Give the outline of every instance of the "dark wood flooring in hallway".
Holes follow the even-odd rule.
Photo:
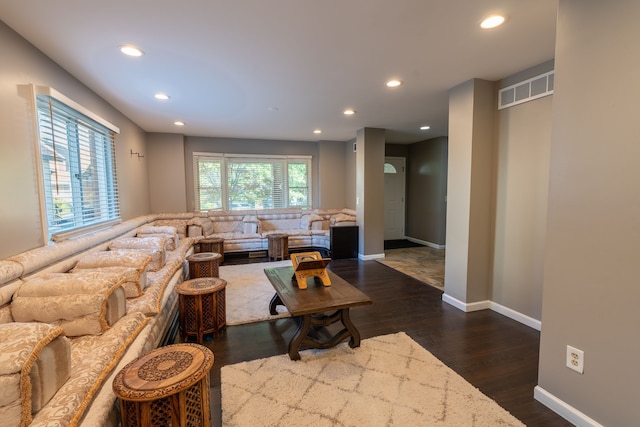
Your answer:
[[[333,260],[329,268],[372,298],[373,305],[351,309],[351,317],[364,339],[375,336],[403,331],[446,364],[528,426],[568,426],[572,425],[533,398],[533,390],[537,383],[539,342],[539,332],[490,310],[466,313],[442,302],[442,292],[375,261]],[[211,397],[213,426],[221,426],[220,379],[220,368],[225,365],[287,353],[288,340],[296,330],[292,319],[280,319],[273,321],[228,327],[218,338],[204,342],[215,354],[214,366],[211,372]]]

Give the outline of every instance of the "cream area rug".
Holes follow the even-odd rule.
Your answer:
[[[432,248],[425,246],[421,247],[416,247],[385,250],[385,258],[375,260],[381,263],[397,270],[418,280],[442,290],[444,289],[444,278],[445,250]]]
[[[351,349],[346,342],[328,350],[306,350],[301,353],[301,361],[291,361],[287,354],[221,367],[222,422],[224,427],[283,426],[472,426],[476,427],[513,426],[525,426],[522,423],[470,384],[404,333],[398,333],[363,340],[359,348]]]
[[[291,316],[284,306],[277,306],[279,314],[274,316],[269,314],[269,303],[276,292],[268,280],[264,272],[264,268],[288,266],[293,265],[289,259],[283,261],[222,266],[219,267],[219,277],[227,281],[226,294],[226,319],[227,325],[237,325]]]

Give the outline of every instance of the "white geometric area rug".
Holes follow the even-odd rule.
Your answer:
[[[221,367],[222,422],[224,427],[275,426],[464,426],[485,427],[525,425],[445,365],[403,332],[363,340],[359,348],[351,349],[346,342],[327,350],[306,350],[301,353],[301,361],[292,361],[287,354]]]
[[[219,276],[227,282],[226,293],[226,325],[236,325],[280,318],[291,316],[284,306],[277,306],[278,315],[270,315],[269,310],[269,303],[276,292],[264,272],[264,268],[291,266],[291,261],[285,259],[284,261],[221,266],[219,268]]]

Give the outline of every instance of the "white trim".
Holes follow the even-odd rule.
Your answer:
[[[534,398],[570,422],[578,427],[603,427],[603,425],[597,422],[583,413],[545,390],[539,386],[534,387]]]
[[[314,158],[312,155],[284,155],[262,154],[245,154],[223,153],[199,152],[193,152],[192,155],[193,157],[197,156],[202,157],[213,157],[236,158],[240,158],[261,159],[265,158],[274,159],[304,159],[306,160]]]
[[[406,236],[405,235],[405,239],[415,243],[421,244],[435,249],[445,249],[447,245],[441,245],[434,243]]]
[[[43,242],[47,242],[49,240],[48,233],[48,224],[46,212],[46,206],[43,170],[41,149],[40,144],[39,128],[37,108],[37,93],[35,84],[28,85],[31,91],[34,123],[33,130],[34,144],[34,148],[36,156],[36,166],[38,189],[40,212],[41,227]]]
[[[442,300],[447,303],[465,312],[469,312],[478,311],[482,310],[489,309],[491,302],[487,300],[488,301],[483,301],[471,303],[466,303],[448,294],[443,293]]]
[[[34,86],[35,94],[45,95],[54,98],[100,124],[106,127],[110,130],[120,135],[120,129],[116,126],[94,113],[85,107],[52,88],[47,86],[37,86],[31,85]]]
[[[538,320],[495,302],[491,301],[490,306],[491,310],[499,313],[516,321],[539,331],[541,331],[541,321]]]
[[[59,233],[52,234],[51,240],[57,243],[61,242],[65,240],[72,239],[86,234],[95,232],[99,230],[111,227],[122,222],[121,218],[110,220],[111,221],[104,222],[90,226],[63,232]]]
[[[358,254],[358,258],[363,261],[373,260],[378,259],[384,258],[385,256],[384,251],[383,253],[375,254],[363,255],[365,254]]]
[[[453,297],[449,294],[443,293],[442,300],[464,312],[470,312],[489,309],[512,319],[527,326],[540,331],[542,326],[541,321],[535,319],[531,317],[518,312],[512,309],[492,301],[488,300],[470,303],[466,303]]]

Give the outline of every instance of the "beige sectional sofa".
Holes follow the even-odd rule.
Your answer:
[[[177,299],[173,288],[185,279],[187,272],[186,256],[193,251],[194,239],[186,236],[187,222],[193,215],[151,215],[138,218],[92,233],[29,251],[0,261],[0,417],[2,425],[63,426],[117,426],[117,405],[111,384],[114,376],[125,364],[160,345],[177,310]],[[126,267],[99,266],[91,263],[110,250],[121,251],[124,257],[136,257],[114,243],[121,239],[124,246],[146,226],[156,223],[163,225],[177,225],[174,247],[162,240],[162,262],[151,271],[146,268],[151,265],[152,255],[143,255],[142,265],[132,279],[124,279]],[[124,286],[125,280],[136,280],[140,288],[128,288],[134,295],[125,295]],[[141,240],[156,243],[140,234]]]
[[[319,248],[330,249],[330,226],[356,225],[356,211],[349,209],[311,209],[287,208],[289,209],[273,210],[212,211],[199,213],[188,222],[188,235],[196,238],[207,237],[217,237],[224,238],[224,253],[262,251],[268,248],[268,234],[283,233],[289,235],[289,248]]]
[[[220,211],[147,215],[96,231],[0,260],[0,420],[2,425],[63,426],[116,426],[118,422],[117,401],[112,389],[113,378],[124,365],[164,343],[177,310],[177,297],[174,288],[188,276],[186,257],[194,251],[193,245],[205,236],[224,237],[225,253],[267,250],[267,236],[272,233],[288,233],[290,248],[302,247],[329,248],[329,226],[355,225],[355,212],[347,209],[286,209],[275,211]],[[170,228],[172,235],[161,234]]]

